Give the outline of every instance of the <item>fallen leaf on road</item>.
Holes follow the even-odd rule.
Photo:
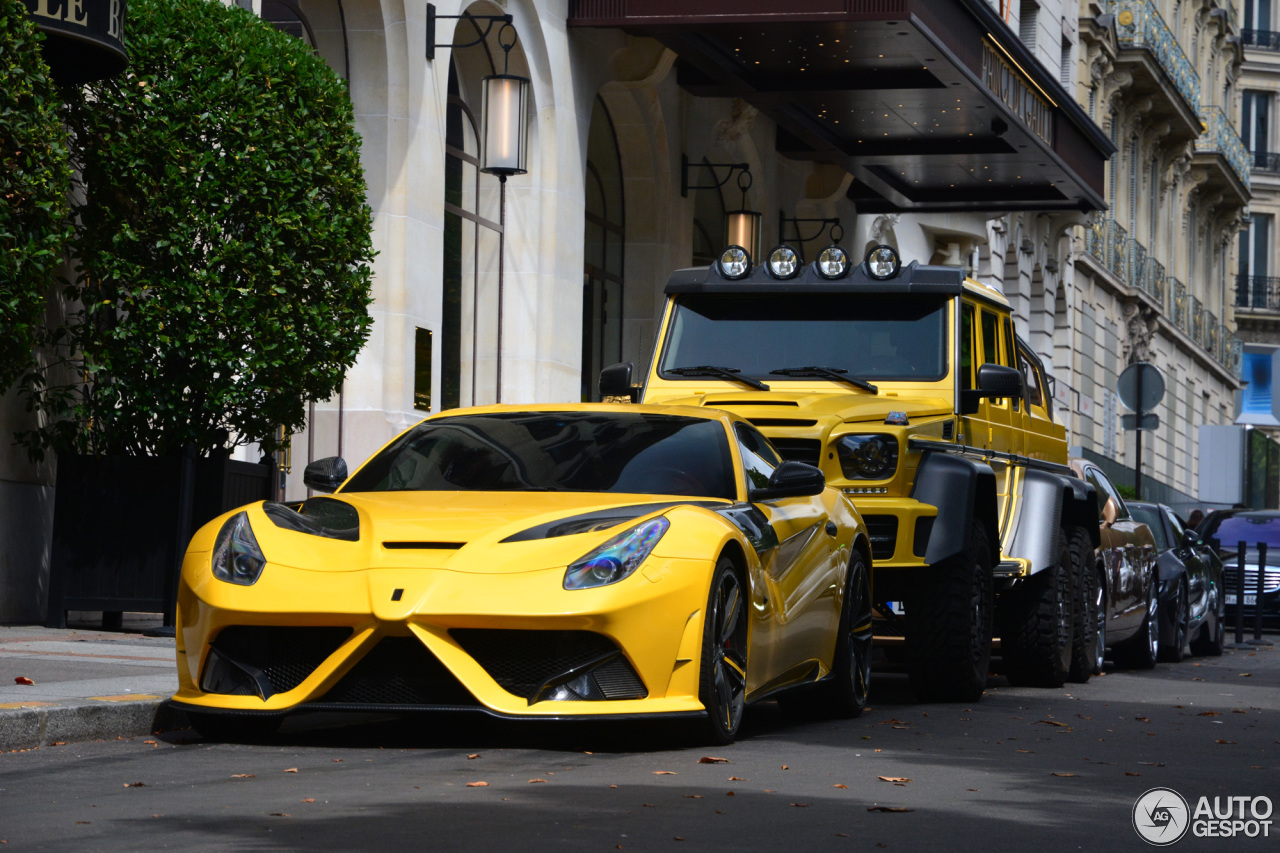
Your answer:
[[[472,760],[480,758],[480,754],[478,753],[467,754],[467,760]]]
[[[1142,775],[1140,772],[1126,771],[1125,770],[1124,775],[1129,776],[1135,777],[1139,777]]]
[[[735,776],[731,776],[727,781],[749,781],[751,780],[740,777]]]
[[[14,678],[15,684],[24,685],[34,685],[35,682],[29,678],[24,676],[19,676]]]
[[[303,803],[313,803],[315,802],[315,798],[305,798],[300,801]]]
[[[686,840],[682,837],[678,836],[674,836],[672,840],[679,841],[683,841]]]
[[[339,763],[343,762],[343,759],[339,758],[335,758],[330,760],[334,763]]]
[[[784,764],[785,765],[781,765],[780,769],[786,771],[784,770],[789,770],[789,766]]]
[[[77,821],[74,823],[79,824],[91,824],[91,821]]]
[[[898,783],[906,783],[912,781],[909,777],[904,777],[876,776],[877,778],[885,782]]]
[[[735,792],[733,791],[728,791],[727,793],[726,791],[726,796],[735,796]]]
[[[1218,739],[1214,742],[1218,744],[1222,744],[1235,745],[1236,742],[1228,740],[1222,739]]]
[[[777,792],[773,789],[764,789],[763,792],[766,793],[774,793]]]
[[[145,783],[139,781],[134,783],[125,783],[124,787],[128,788],[129,787],[146,787]]]
[[[903,813],[914,811],[913,809],[902,807],[875,806],[867,808],[867,812]]]
[[[1016,751],[1019,753],[1033,753],[1034,751],[1026,749],[1021,749],[1021,748]]]
[[[1210,717],[1219,716],[1222,714],[1217,711],[1206,711],[1198,714],[1196,716],[1205,717]]]
[[[653,771],[653,775],[678,775],[676,772],[663,770]]]
[[[1069,772],[1054,772],[1050,775],[1057,777],[1073,777],[1077,775],[1077,774]]]
[[[157,742],[152,740],[148,740],[143,742],[145,743],[143,744],[148,744],[153,746],[154,747],[158,746]]]
[[[612,789],[616,789],[618,786],[615,784],[611,784],[609,787]]]
[[[839,837],[846,838],[850,837],[849,834],[843,833],[835,833],[836,837]]]
[[[547,780],[542,778],[536,778],[528,780],[528,784],[539,783],[547,783]]]
[[[703,795],[691,794],[685,794],[684,797],[687,798],[691,798],[698,799],[703,798]]]
[[[710,756],[704,756],[699,759],[698,763],[705,764],[734,763],[727,758]]]
[[[276,816],[287,817],[292,816],[288,813],[278,812],[276,813],[270,813],[270,816]]]
[[[256,778],[255,774],[233,774],[230,778]]]
[[[1069,728],[1068,724],[1062,722],[1051,720],[1038,720],[1037,723],[1049,725],[1057,727]]]
[[[1152,766],[1161,767],[1166,766],[1164,762],[1140,762],[1138,763],[1144,766]]]
[[[1134,718],[1134,719],[1138,721],[1146,722],[1150,722],[1150,718],[1143,716],[1138,716]]]
[[[288,773],[297,773],[299,772],[297,768],[293,768],[289,768],[284,770],[283,772]]]
[[[466,783],[466,787],[485,787],[489,786],[489,783],[485,781],[478,781],[474,782],[470,782]]]
[[[1252,677],[1252,673],[1239,673],[1238,676],[1241,677]]]
[[[653,804],[649,803],[643,803],[642,806],[652,808],[657,807]]]
[[[804,808],[809,807],[809,804],[805,803],[791,803],[790,805],[793,807]]]
[[[843,789],[847,789],[848,787],[847,785],[843,784],[835,784],[831,786],[834,788]]]

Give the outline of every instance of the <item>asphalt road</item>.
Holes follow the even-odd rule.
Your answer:
[[[752,709],[740,742],[728,747],[700,746],[674,725],[526,725],[455,715],[347,724],[314,717],[291,720],[274,740],[264,745],[211,744],[186,731],[129,740],[74,744],[0,755],[0,850],[129,851],[148,849],[267,851],[440,850],[765,850],[790,852],[814,850],[1147,850],[1131,824],[1134,801],[1151,787],[1172,787],[1195,807],[1199,797],[1266,796],[1280,804],[1280,650],[1262,648],[1162,665],[1152,672],[1114,672],[1063,690],[1013,688],[997,676],[982,701],[971,706],[914,704],[901,675],[878,673],[873,681],[873,708],[855,721],[795,721],[769,703]],[[1189,833],[1173,849],[1235,851],[1277,849],[1280,815],[1272,838],[1197,838]]]

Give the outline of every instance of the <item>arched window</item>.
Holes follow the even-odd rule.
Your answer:
[[[583,296],[581,398],[585,401],[596,399],[596,378],[602,368],[622,360],[623,256],[625,242],[622,168],[613,124],[602,101],[598,97],[594,105],[589,136],[585,187],[586,193]]]

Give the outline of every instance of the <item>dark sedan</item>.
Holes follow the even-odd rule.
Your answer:
[[[1264,619],[1270,621],[1280,618],[1280,510],[1257,510],[1235,509],[1210,512],[1200,524],[1198,532],[1221,557],[1223,565],[1225,600],[1228,609],[1234,612],[1237,604],[1239,571],[1238,564],[1239,543],[1245,543],[1244,592],[1244,614],[1247,622],[1254,618],[1256,605],[1260,543],[1264,543],[1267,548],[1262,607]]]
[[[1160,636],[1159,653],[1161,660],[1177,662],[1187,653],[1218,655],[1222,654],[1225,632],[1224,610],[1226,603],[1222,582],[1222,563],[1196,532],[1187,528],[1171,509],[1163,504],[1129,500],[1128,506],[1134,518],[1148,525],[1154,535],[1158,551]]]

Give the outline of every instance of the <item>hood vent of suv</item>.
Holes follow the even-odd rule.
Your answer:
[[[749,422],[758,427],[810,427],[816,424],[816,420],[810,420],[771,418],[746,418]]]
[[[727,401],[716,401],[710,405],[716,408],[720,408],[728,406],[750,406],[754,407],[765,406],[776,406],[799,407],[799,403],[792,401],[766,400],[731,400]]]

